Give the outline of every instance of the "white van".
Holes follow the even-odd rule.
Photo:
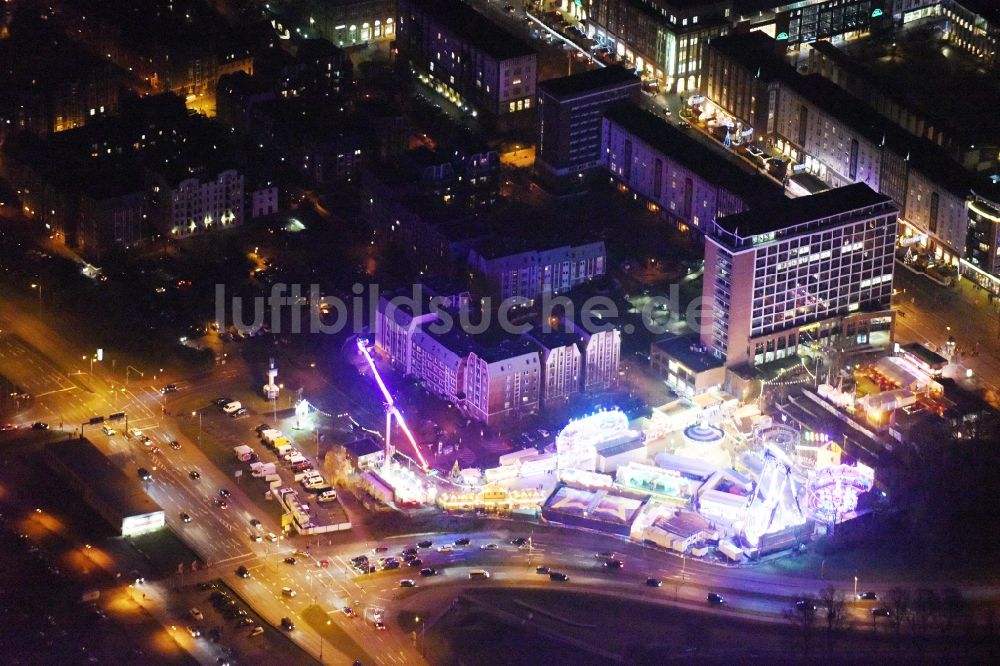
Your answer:
[[[223,407],[223,412],[228,415],[232,414],[242,408],[242,404],[238,401],[234,401],[227,404]]]
[[[337,499],[337,495],[335,490],[328,490],[320,493],[317,500],[321,503],[333,502]]]
[[[483,569],[474,569],[469,572],[469,579],[490,579],[490,573]]]

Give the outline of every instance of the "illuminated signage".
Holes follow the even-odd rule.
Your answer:
[[[165,516],[163,511],[157,511],[152,513],[129,516],[123,519],[121,532],[123,536],[131,536],[157,530],[165,526]]]
[[[777,33],[779,34],[775,37],[776,41],[788,40],[790,38],[789,37],[788,33],[783,31],[784,32]]]
[[[879,8],[877,8],[872,11],[871,16],[873,18],[877,18],[882,16],[883,14],[883,10]]]

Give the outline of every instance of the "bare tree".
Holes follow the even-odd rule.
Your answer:
[[[844,595],[842,591],[836,589],[832,586],[828,586],[819,591],[818,601],[820,605],[826,608],[826,632],[828,653],[833,654],[833,641],[835,636],[846,627],[849,621]]]
[[[891,620],[896,637],[897,655],[901,649],[901,638],[902,626],[909,616],[911,611],[911,593],[909,589],[897,587],[889,590],[887,597],[888,606],[891,613]]]
[[[797,603],[791,608],[783,612],[783,617],[796,629],[800,639],[804,656],[808,658],[810,654],[817,623],[816,607],[812,599],[807,597]]]
[[[935,620],[942,601],[936,591],[928,588],[921,588],[916,591],[913,600],[912,611],[908,619],[913,633],[917,637],[923,639],[928,635],[930,626]]]

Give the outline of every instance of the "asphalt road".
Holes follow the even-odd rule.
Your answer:
[[[133,379],[123,388],[120,370],[112,377],[106,362],[83,370],[82,350],[24,312],[6,308],[0,336],[0,371],[34,396],[29,408],[17,416],[22,423],[41,418],[77,424],[94,415],[124,410],[130,414],[129,426],[144,429],[163,451],[159,456],[134,441],[101,435],[97,426],[87,431],[97,446],[120,461],[128,474],[141,465],[154,471],[148,492],[166,511],[169,526],[212,567],[186,575],[187,584],[222,576],[266,620],[277,625],[281,617],[291,617],[298,627],[290,637],[314,656],[321,648],[320,636],[302,620],[303,610],[316,603],[356,642],[374,655],[378,664],[423,663],[410,640],[393,622],[394,612],[427,591],[471,585],[545,586],[554,584],[533,571],[541,563],[570,574],[567,585],[600,592],[641,595],[644,599],[706,611],[705,594],[712,590],[728,597],[725,612],[774,621],[798,598],[832,584],[846,592],[853,592],[853,582],[773,576],[750,568],[731,569],[672,557],[616,538],[583,531],[535,527],[531,554],[505,544],[531,526],[520,526],[472,534],[473,545],[452,553],[427,552],[424,565],[440,568],[442,575],[423,579],[412,568],[358,577],[349,567],[348,559],[372,547],[362,529],[349,544],[310,547],[310,555],[298,555],[296,565],[284,564],[283,558],[305,539],[275,544],[250,541],[250,517],[263,519],[266,532],[281,532],[229,478],[213,466],[196,444],[182,434],[172,413],[173,400],[208,403],[211,398],[245,382],[247,371],[237,359],[191,380],[173,377],[157,379],[179,383],[182,390],[164,399],[150,381]],[[594,552],[616,550],[625,562],[625,570],[612,573],[599,568]],[[925,586],[934,582],[922,580],[881,580],[877,586],[862,582],[862,589],[883,593],[894,585]],[[994,587],[971,586],[962,589],[971,600],[997,600],[1000,592]],[[207,641],[190,641],[187,646],[200,661],[211,660],[214,653]],[[401,535],[385,540],[393,554],[425,535]],[[377,631],[371,623],[371,609],[384,607],[390,631]],[[223,486],[232,492],[229,509],[221,510],[210,504]],[[490,581],[468,581],[468,571],[479,566],[492,571]],[[168,592],[169,582],[149,585],[147,603]],[[356,655],[338,654],[335,646],[325,645],[325,660],[352,660]],[[366,616],[365,620],[353,620],[337,611],[348,604]],[[651,574],[665,580],[662,589],[647,588],[643,582]],[[861,603],[851,605],[856,618],[866,617],[869,608]],[[252,577],[242,580],[233,572],[239,564],[248,567]],[[456,534],[426,536],[439,544],[455,540]],[[418,588],[398,587],[402,577],[415,578]],[[502,544],[498,550],[479,549],[486,541]],[[180,523],[181,510],[193,515],[192,523]],[[165,442],[178,438],[182,449],[174,451]],[[281,594],[284,586],[297,590],[294,599]],[[200,471],[200,481],[188,478],[192,468]],[[316,564],[321,557],[332,561],[327,569]],[[180,621],[162,614],[156,615],[165,623]]]
[[[989,302],[986,293],[976,289],[969,280],[962,280],[957,287],[943,287],[897,264],[895,269],[893,287],[898,292],[895,298],[897,341],[901,343],[918,342],[936,348],[944,347],[949,335],[955,336],[959,350],[971,352],[978,346],[979,356],[963,355],[950,363],[945,375],[957,379],[964,379],[966,369],[972,369],[975,376],[979,377],[985,387],[995,390],[1000,386],[1000,318],[995,304]]]

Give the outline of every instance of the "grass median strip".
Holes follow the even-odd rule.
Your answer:
[[[328,645],[339,651],[349,658],[354,659],[366,664],[375,663],[375,659],[350,636],[339,623],[318,605],[310,605],[303,613],[303,619],[308,625],[319,633]]]

